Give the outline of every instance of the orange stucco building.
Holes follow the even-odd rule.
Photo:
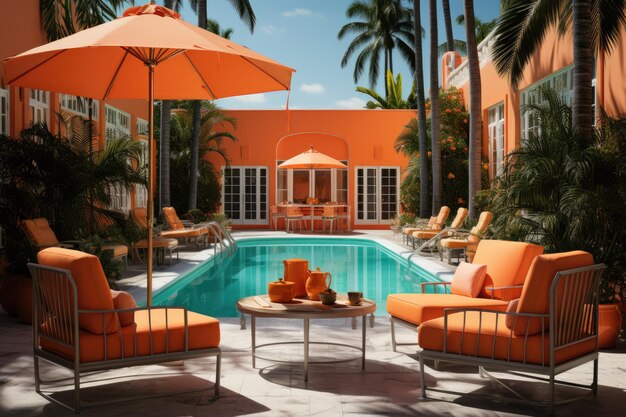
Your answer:
[[[483,154],[490,159],[490,176],[496,176],[502,164],[504,155],[519,146],[530,130],[534,129],[533,120],[520,110],[524,104],[536,103],[539,99],[536,89],[542,85],[548,85],[557,90],[570,104],[573,93],[573,42],[571,31],[559,37],[557,30],[553,29],[548,31],[544,41],[525,69],[524,75],[516,89],[510,87],[508,79],[498,75],[491,58],[491,51],[494,41],[493,33],[478,45],[481,72],[483,133]],[[596,57],[594,77],[592,84],[595,96],[595,108],[597,119],[602,109],[612,116],[626,113],[626,68],[623,64],[626,60],[626,30],[621,28],[620,38],[610,54],[601,54]],[[454,86],[463,90],[465,97],[465,102],[469,104],[469,76],[467,62],[463,60],[455,53],[446,53],[442,59],[442,87]]]

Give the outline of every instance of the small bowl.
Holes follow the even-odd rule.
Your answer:
[[[359,305],[362,299],[363,293],[358,291],[351,291],[353,292],[348,292],[348,296],[349,304],[352,305]]]
[[[320,292],[319,295],[320,301],[325,305],[331,305],[335,304],[337,296],[336,292],[331,293],[329,292]]]

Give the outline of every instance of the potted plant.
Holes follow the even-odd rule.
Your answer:
[[[604,272],[600,284],[600,300],[598,316],[598,344],[599,348],[613,348],[616,344],[623,324],[622,315],[623,306],[626,299],[626,272],[609,264],[607,268]]]
[[[225,214],[221,213],[213,213],[211,216],[211,220],[217,223],[223,228],[229,232],[232,231],[232,223],[231,221]]]

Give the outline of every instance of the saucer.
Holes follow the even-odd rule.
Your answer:
[[[359,303],[354,303],[348,302],[347,304],[350,306],[358,306],[362,304],[362,301],[357,302]]]

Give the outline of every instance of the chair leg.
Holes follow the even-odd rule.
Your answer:
[[[75,367],[74,372],[74,383],[75,387],[74,389],[75,409],[75,413],[79,413],[81,404],[80,401],[80,374],[79,370]]]
[[[597,398],[598,378],[598,359],[595,359],[593,363],[593,380],[591,388],[593,396]]]
[[[424,360],[423,355],[420,355],[419,359],[420,363],[420,380],[421,398],[423,399],[427,398],[426,395],[426,385],[424,367]]]
[[[215,397],[220,395],[220,391],[221,365],[221,353],[217,355],[216,364],[216,377],[214,387],[214,393]]]
[[[554,415],[555,397],[555,379],[554,370],[552,370],[552,372],[549,378],[549,391],[548,396],[549,394],[548,405],[548,414],[550,415]]]
[[[39,393],[41,392],[40,385],[41,381],[40,377],[39,364],[39,360],[38,356],[34,355],[34,368],[35,386],[35,390],[38,394]]]
[[[396,341],[395,328],[395,324],[392,316],[389,316],[390,325],[391,333],[391,338],[392,348],[393,352],[396,352],[397,345]]]

